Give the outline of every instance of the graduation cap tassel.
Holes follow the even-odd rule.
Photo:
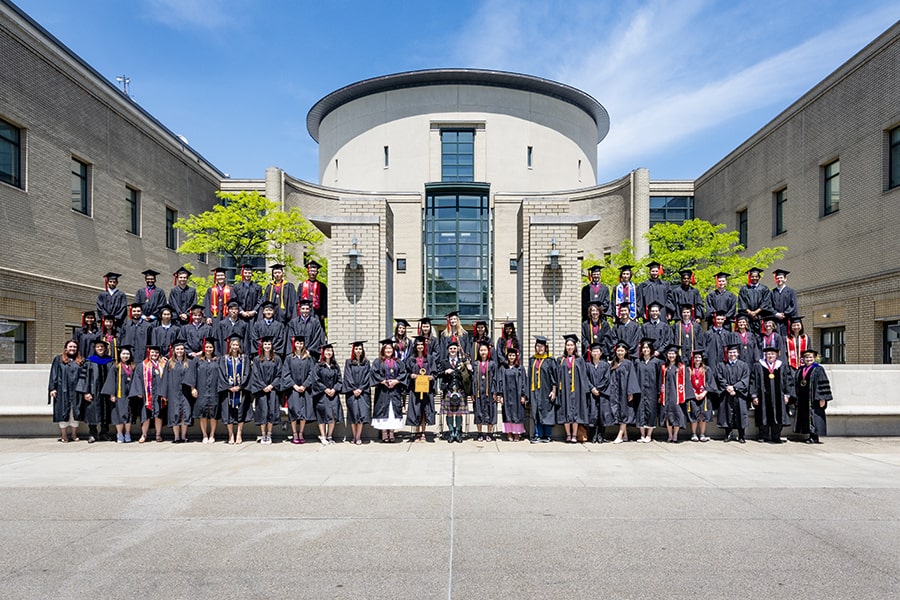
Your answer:
[[[691,280],[690,278],[691,285],[696,285],[696,278],[694,273],[692,271],[691,276]]]

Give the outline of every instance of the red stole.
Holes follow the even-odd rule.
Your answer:
[[[677,385],[676,392],[678,404],[685,404],[685,369],[684,365],[677,366],[677,376],[676,374]],[[667,365],[663,365],[661,369],[661,375],[662,383],[660,397],[660,404],[665,404],[666,378]]]
[[[808,336],[804,334],[804,335],[797,337],[792,336],[787,339],[788,362],[791,368],[796,369],[800,367],[800,358],[808,346]]]
[[[319,282],[316,280],[305,280],[301,287],[301,299],[311,300],[313,309],[317,311],[320,307],[320,293]]]
[[[210,309],[212,313],[213,317],[218,317],[220,314],[225,312],[225,308],[230,300],[231,298],[231,287],[226,284],[221,289],[217,286],[213,286],[211,289],[211,304]],[[222,310],[219,309],[221,301]]]

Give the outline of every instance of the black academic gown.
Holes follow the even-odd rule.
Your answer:
[[[402,417],[403,398],[408,380],[407,372],[402,361],[393,360],[389,363],[379,358],[372,363],[372,380],[375,387],[375,396],[373,414],[373,419],[389,419],[389,407],[393,406],[393,414],[396,419]],[[393,388],[388,388],[385,382],[390,379],[395,379],[400,382]]]
[[[172,347],[176,341],[180,339],[181,335],[179,326],[173,323],[166,327],[158,322],[152,327],[150,339],[152,345],[159,346],[161,354],[167,357],[171,356]]]
[[[496,340],[495,347],[494,357],[498,364],[504,366],[508,364],[508,360],[507,353],[510,348],[516,348],[521,354],[521,346],[518,338],[507,339],[501,336]]]
[[[726,316],[726,323],[731,323],[737,315],[737,296],[728,290],[721,290],[715,289],[706,296],[706,318],[711,327],[714,323],[715,316],[722,314]]]
[[[318,351],[321,346],[325,343],[325,335],[320,321],[316,317],[312,315],[305,319],[298,317],[291,320],[287,328],[287,343],[290,347],[292,337],[303,336],[305,341],[306,348],[311,351]],[[288,347],[287,351],[289,352],[293,349]]]
[[[598,303],[600,307],[601,315],[607,315],[610,310],[610,289],[604,284],[601,283],[597,284],[589,283],[582,288],[581,295],[581,321],[589,319],[588,310],[590,303]]]
[[[177,320],[180,324],[185,325],[190,323],[190,318],[191,308],[197,304],[197,296],[196,289],[192,287],[186,286],[183,288],[177,285],[169,290],[168,303],[174,310],[173,320]],[[184,319],[180,318],[182,314],[186,317]]]
[[[590,409],[589,405],[590,383],[587,376],[584,360],[580,357],[574,357],[570,362],[567,357],[563,357],[558,364],[558,387],[556,397],[556,424],[575,423],[585,425],[590,422]]]
[[[83,402],[83,394],[77,390],[83,366],[72,360],[64,363],[58,354],[52,361],[48,386],[48,392],[56,390],[56,398],[48,398],[48,404],[53,404],[53,422],[68,422],[71,416],[76,422],[82,420]]]
[[[89,329],[83,327],[77,330],[76,330],[74,339],[77,343],[80,356],[86,358],[94,354],[94,345],[100,338],[100,333],[99,328]]]
[[[674,367],[663,365],[666,369],[663,378],[663,396],[661,400],[661,421],[675,427],[686,427],[686,410],[689,402],[694,399],[694,394],[690,379],[690,369],[684,365]]]
[[[261,287],[254,281],[246,282],[242,281],[231,286],[236,298],[240,305],[240,310],[244,312],[254,312],[259,313],[263,291]]]
[[[609,399],[601,405],[601,416],[604,426],[612,425],[625,424],[633,425],[635,420],[635,413],[633,402],[629,402],[628,395],[635,396],[641,391],[632,361],[626,359],[615,368],[610,369]]]
[[[149,361],[137,362],[129,396],[131,403],[133,416],[139,415],[142,423],[152,418],[160,418],[167,421],[167,415],[162,400],[166,393],[164,382],[165,367],[159,362],[155,366]]]
[[[98,316],[98,323],[102,323],[103,317],[110,315],[114,317],[116,326],[119,327],[124,323],[126,317],[128,305],[126,294],[117,288],[111,293],[108,291],[104,291],[98,294],[96,305]]]
[[[316,381],[316,361],[310,356],[301,357],[291,353],[284,360],[281,379],[283,388],[288,393],[287,402],[289,421],[316,421],[316,416],[313,401],[313,387]],[[302,387],[303,391],[297,391],[293,386]]]
[[[328,290],[327,285],[317,280],[314,281],[307,279],[300,284],[297,291],[298,299],[305,299],[310,300],[312,309],[312,314],[316,316],[324,326],[324,321],[328,316]]]
[[[771,290],[772,312],[772,317],[775,321],[780,335],[785,336],[789,334],[789,330],[788,323],[794,319],[799,313],[797,295],[794,289],[786,286],[780,289],[777,286]],[[779,313],[785,314],[783,318],[779,318],[775,315]]]
[[[206,360],[197,359],[192,361],[192,369],[185,375],[184,384],[198,390],[198,396],[195,400],[193,416],[197,418],[219,419],[221,404],[220,391],[223,384],[218,359]]]
[[[815,363],[809,367],[801,367],[795,374],[795,395],[797,399],[796,415],[793,421],[793,432],[803,434],[810,434],[814,439],[827,434],[826,419],[825,415],[827,403],[833,399],[829,381],[826,372],[821,365]],[[826,401],[826,407],[820,406],[820,401]]]
[[[664,354],[666,347],[672,343],[672,330],[668,323],[660,319],[655,322],[647,321],[641,326],[640,338],[651,338],[655,340],[653,344],[654,356],[658,357]]]
[[[780,360],[776,360],[774,364],[770,366],[765,363],[765,359],[761,359],[751,366],[750,394],[751,399],[756,398],[759,402],[754,411],[755,424],[760,428],[771,427],[779,428],[790,424],[787,408],[784,398],[792,394],[791,372],[788,366]]]
[[[253,400],[248,390],[252,374],[251,359],[247,354],[242,354],[232,361],[232,357],[228,355],[219,357],[220,379],[220,394],[221,402],[220,411],[221,419],[224,424],[232,424],[250,421],[253,417],[252,410]],[[237,392],[231,392],[230,388],[236,386],[240,388]]]
[[[550,392],[554,390],[558,384],[558,370],[556,361],[551,357],[540,359],[531,356],[527,373],[528,377],[528,394],[532,417],[537,424],[552,426],[556,424],[555,404],[550,399]]]
[[[587,356],[592,343],[599,343],[604,356],[609,356],[612,352],[614,342],[612,330],[604,317],[601,317],[597,323],[592,323],[589,319],[582,322],[581,331],[581,341],[583,353]]]
[[[350,424],[369,423],[371,419],[371,366],[368,359],[361,363],[347,359],[345,363],[343,374],[343,386],[347,410],[347,419]],[[355,390],[360,390],[359,397],[354,394]]]
[[[740,348],[739,359],[750,365],[760,359],[761,355],[761,348],[758,336],[751,331],[743,333],[736,331],[731,333],[730,338],[730,344],[739,344]]]
[[[257,349],[249,344],[249,327],[247,322],[240,319],[233,321],[227,317],[215,323],[213,327],[213,335],[215,342],[216,354],[222,356],[226,354],[230,351],[230,342],[229,337],[236,334],[240,337],[242,353],[251,354],[255,353]]]
[[[589,423],[601,427],[604,425],[602,421],[602,408],[603,404],[608,402],[609,397],[610,371],[609,363],[603,358],[596,364],[591,361],[586,361],[586,371],[589,383],[588,394],[589,416]]]
[[[613,329],[613,335],[614,343],[624,342],[628,347],[628,357],[635,360],[639,354],[639,342],[641,338],[641,328],[635,321],[630,320],[626,323],[620,322],[615,325]],[[606,355],[611,357],[612,351],[606,353]]]
[[[635,362],[635,371],[640,389],[640,396],[635,417],[635,425],[639,427],[656,427],[659,423],[660,410],[659,397],[662,388],[661,369],[663,362],[658,358],[652,356],[648,362],[641,358]]]
[[[319,362],[316,368],[316,378],[313,388],[313,400],[318,423],[327,423],[343,422],[343,411],[340,399],[340,395],[343,390],[343,383],[340,369],[338,365]],[[325,392],[326,389],[335,389],[333,397],[328,397]]]
[[[213,339],[213,334],[212,327],[203,322],[200,326],[191,323],[180,328],[179,333],[179,339],[185,343],[186,352],[189,354],[203,352],[204,339]]]
[[[293,351],[293,348],[287,348],[291,342],[287,335],[285,326],[280,320],[274,319],[267,323],[265,319],[261,319],[253,323],[251,327],[249,336],[250,340],[250,346],[248,349],[251,353],[258,352],[262,338],[267,337],[273,337],[273,351],[277,354],[282,356]]]
[[[681,349],[680,355],[682,359],[686,364],[690,363],[693,352],[705,349],[706,336],[698,323],[691,321],[686,328],[683,321],[677,321],[671,326],[672,343],[677,344]]]
[[[191,369],[193,359],[188,358],[183,363],[171,359],[166,366],[166,371],[163,381],[165,390],[164,394],[167,399],[168,425],[172,427],[183,424],[192,424],[192,405],[193,401],[190,388],[185,386],[184,382],[187,374]]]
[[[727,362],[717,365],[714,374],[716,385],[721,395],[721,400],[717,426],[728,429],[739,428],[746,429],[748,425],[748,408],[747,403],[750,386],[750,366],[742,360],[737,360],[733,363]],[[735,394],[731,395],[727,390],[727,386],[733,386]]]
[[[692,318],[701,320],[705,318],[704,304],[699,292],[695,287],[691,286],[685,287],[681,285],[676,285],[670,287],[667,299],[667,308],[674,319],[679,320],[681,313],[681,306],[686,305],[692,306],[694,311]]]
[[[406,422],[407,425],[415,427],[420,426],[424,422],[428,425],[433,425],[435,421],[434,392],[435,388],[435,378],[429,382],[429,391],[425,393],[419,393],[415,391],[417,378],[430,376],[435,377],[435,365],[433,355],[424,357],[408,356],[405,362],[405,366],[409,382]],[[424,375],[420,372],[424,370]]]
[[[637,295],[639,317],[645,320],[649,320],[649,306],[655,302],[659,304],[661,308],[661,320],[668,321],[667,308],[667,300],[669,284],[661,279],[652,280],[652,278],[639,283]]]
[[[110,367],[104,384],[101,393],[110,399],[110,423],[116,425],[127,424],[131,422],[131,415],[129,399],[134,372],[133,367],[114,362]]]
[[[524,369],[520,366],[511,366],[508,363],[498,368],[494,382],[494,392],[502,397],[502,419],[503,423],[524,424],[525,418],[525,407],[522,402],[523,397],[527,398],[526,387],[526,379]]]
[[[705,332],[705,337],[704,346],[706,354],[706,360],[708,365],[713,366],[727,361],[727,345],[733,342],[734,338],[730,335],[731,333],[723,328],[719,329],[712,327]]]
[[[108,356],[101,359],[95,355],[85,360],[83,364],[77,389],[82,394],[83,402],[83,420],[90,425],[96,425],[109,422],[109,405],[108,398],[101,393],[113,361]],[[83,397],[88,394],[92,395],[92,400],[88,401]]]
[[[121,332],[121,339],[122,345],[128,345],[132,346],[132,355],[137,364],[146,358],[146,350],[151,338],[151,331],[153,327],[150,323],[142,320],[136,321],[132,320],[127,321],[122,327]]]
[[[296,315],[298,298],[296,289],[292,283],[288,282],[282,282],[280,288],[273,283],[269,283],[263,292],[262,301],[273,301],[275,310],[274,316],[276,320],[286,324]],[[258,320],[262,320],[262,311],[260,311],[257,318]]]
[[[771,313],[773,308],[772,303],[771,292],[764,284],[759,284],[754,287],[747,285],[742,286],[739,291],[737,309],[739,314],[747,314],[750,319],[751,330],[757,333],[761,332],[761,317],[767,312]],[[762,312],[755,317],[750,316],[748,311],[762,309]]]
[[[497,405],[493,398],[494,382],[496,378],[496,363],[491,360],[486,361],[474,361],[472,374],[472,390],[474,421],[475,425],[494,425],[497,421]]]
[[[154,286],[153,288],[143,287],[136,291],[134,297],[134,301],[140,304],[142,309],[142,314],[145,320],[154,322],[158,319],[160,310],[167,303],[166,294],[161,288]]]
[[[286,386],[282,380],[284,365],[280,357],[276,354],[272,360],[262,360],[261,356],[254,356],[251,365],[248,389],[254,401],[255,408],[253,414],[253,420],[258,425],[279,423],[281,416],[280,392]],[[264,389],[270,385],[274,386],[272,390],[265,393]]]

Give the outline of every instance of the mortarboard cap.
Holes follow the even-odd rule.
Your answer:
[[[147,269],[141,272],[145,276],[151,276],[155,277],[160,274],[158,271],[151,269]]]

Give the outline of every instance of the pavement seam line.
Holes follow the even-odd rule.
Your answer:
[[[450,529],[449,534],[450,543],[449,554],[448,593],[448,600],[452,600],[453,566],[454,555],[455,501],[455,451],[451,453],[451,483],[450,488],[451,492],[450,503]]]

